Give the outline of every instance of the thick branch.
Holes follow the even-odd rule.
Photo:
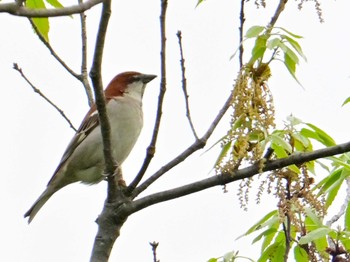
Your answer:
[[[92,66],[90,73],[90,75],[93,85],[95,95],[96,105],[99,115],[100,125],[103,141],[104,154],[106,166],[106,173],[109,175],[113,174],[115,169],[115,164],[112,155],[110,136],[110,126],[107,114],[101,74],[101,68],[106,33],[107,31],[108,23],[111,12],[111,0],[106,0],[103,4],[100,23],[96,39],[95,49]]]
[[[256,164],[236,171],[232,171],[228,173],[217,175],[189,184],[172,189],[153,194],[142,198],[135,201],[126,206],[125,212],[130,214],[152,205],[162,202],[185,196],[191,194],[216,186],[221,186],[242,179],[251,177],[258,174],[262,164],[258,163]],[[279,169],[294,164],[298,165],[306,162],[350,151],[350,142],[318,150],[311,152],[294,154],[286,158],[269,161],[265,163],[263,170],[264,172]]]
[[[87,10],[100,3],[104,0],[88,0],[80,4],[68,7],[51,9],[42,8],[38,9],[34,9],[25,7],[21,5],[17,2],[0,4],[0,13],[8,13],[16,16],[31,17],[48,17],[67,16],[84,12]]]

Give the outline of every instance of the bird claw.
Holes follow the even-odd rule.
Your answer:
[[[122,187],[126,187],[127,186],[125,180],[123,178],[122,171],[120,167],[118,167],[114,170],[116,171],[111,175],[112,178],[113,176],[118,185]],[[104,172],[102,175],[104,178],[104,180],[108,180],[108,178],[110,175]]]

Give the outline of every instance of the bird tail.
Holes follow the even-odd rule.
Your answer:
[[[38,212],[49,199],[49,198],[56,192],[48,189],[50,188],[47,188],[40,196],[37,200],[32,206],[24,215],[25,219],[27,217],[29,217],[28,221],[28,225],[33,220],[35,216]]]

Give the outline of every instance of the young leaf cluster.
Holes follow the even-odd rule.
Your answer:
[[[255,39],[255,43],[252,49],[251,57],[247,65],[250,68],[255,68],[257,69],[264,64],[268,65],[271,61],[276,60],[282,61],[294,79],[298,81],[296,77],[296,67],[299,63],[300,57],[306,60],[306,58],[298,41],[298,40],[302,38],[301,36],[294,34],[287,30],[281,27],[268,28],[261,26],[252,26],[247,32],[245,36],[245,40],[250,39]],[[267,51],[271,51],[268,54]]]

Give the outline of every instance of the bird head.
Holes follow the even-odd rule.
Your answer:
[[[129,96],[133,97],[137,99],[142,99],[143,94],[147,83],[153,80],[157,75],[143,74],[137,72],[130,71],[119,74],[113,78],[107,87],[105,91],[105,95],[107,99],[112,97],[123,96]]]

